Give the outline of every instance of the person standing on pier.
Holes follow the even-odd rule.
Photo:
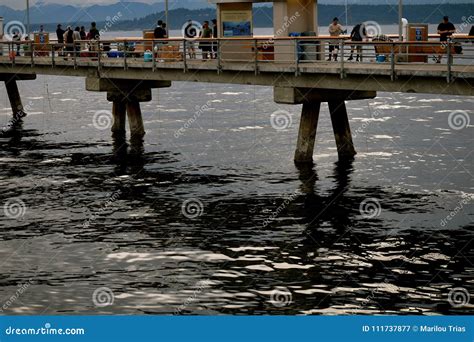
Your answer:
[[[331,37],[338,37],[342,34],[343,30],[343,28],[339,23],[339,18],[335,17],[329,27],[329,33]],[[330,44],[329,47],[329,56],[328,61],[331,61],[331,58],[334,57],[334,61],[337,61],[338,49],[338,45],[336,44]]]
[[[66,52],[65,59],[70,55],[68,54],[74,50],[73,43],[74,45],[74,37],[73,39],[74,34],[72,29],[69,25],[67,28],[67,29],[64,34],[64,41],[66,45]]]
[[[367,36],[366,28],[364,24],[362,23],[358,23],[353,29],[350,36],[351,37],[351,41],[358,42],[362,42]],[[350,56],[347,61],[353,61],[353,56],[354,50],[355,48],[357,52],[356,59],[357,63],[359,60],[359,58],[362,62],[362,45],[351,45],[351,49]]]
[[[219,38],[218,37],[218,30],[217,21],[218,20],[214,19],[212,21],[212,37],[215,39]],[[215,40],[212,44],[212,56],[211,56],[213,59],[217,59],[218,49],[218,42],[216,41]]]
[[[441,22],[438,26],[437,31],[440,36],[440,41],[443,42],[447,42],[448,40],[456,30],[454,25],[450,22],[449,23],[449,19],[448,15],[443,17],[443,22]],[[437,60],[436,63],[441,63],[442,55],[439,55]]]
[[[202,41],[199,43],[199,47],[202,51],[202,59],[204,60],[208,60],[210,56],[211,58],[212,56],[212,43],[207,41]],[[209,22],[205,21],[203,25],[203,27],[200,38],[204,38],[209,39],[207,38],[212,38],[212,31],[209,26]]]
[[[59,52],[58,51],[59,56],[61,56],[63,55],[62,51],[64,47],[63,45],[64,43],[64,36],[65,32],[62,28],[62,25],[60,24],[57,25],[56,33],[57,37],[58,47],[56,48]]]
[[[162,20],[158,20],[156,28],[154,30],[154,38],[157,39],[164,39],[166,34],[166,32],[163,28],[163,22]]]
[[[91,25],[91,27],[89,31],[88,36],[87,38],[91,41],[89,44],[89,51],[93,52],[94,51],[98,51],[99,49],[99,45],[97,41],[100,39],[100,33],[96,26],[96,22],[92,22]]]
[[[20,33],[19,31],[15,31],[12,37],[12,42],[15,42],[16,44],[15,48],[16,50],[16,56],[20,56],[20,50],[21,46],[20,43],[22,38]]]

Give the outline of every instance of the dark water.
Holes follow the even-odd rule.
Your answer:
[[[41,77],[36,81],[19,84],[29,115],[20,127],[0,138],[0,189],[2,209],[0,219],[0,307],[6,314],[176,314],[367,314],[384,313],[407,314],[473,314],[474,308],[468,294],[474,293],[473,264],[473,125],[457,130],[450,128],[447,115],[457,110],[472,116],[473,98],[381,93],[377,99],[347,103],[358,154],[353,162],[338,163],[327,108],[323,105],[318,130],[315,165],[297,168],[292,161],[299,120],[300,106],[280,106],[272,102],[272,88],[247,86],[175,83],[172,88],[153,92],[153,101],[142,106],[146,129],[145,154],[114,158],[109,129],[99,130],[93,124],[94,113],[111,109],[103,94],[84,92],[84,80],[71,78]],[[275,130],[270,123],[270,115],[278,109],[291,113],[292,124],[285,130]],[[6,125],[10,116],[5,89],[0,86],[1,125]],[[455,289],[463,297],[461,306],[447,300]],[[25,290],[11,301],[21,286]],[[10,203],[20,204],[14,212]],[[102,307],[103,297],[110,305]],[[188,128],[176,134],[185,124]]]

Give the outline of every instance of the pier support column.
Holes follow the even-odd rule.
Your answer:
[[[353,143],[345,102],[347,100],[354,100],[371,99],[376,97],[376,91],[343,90],[310,88],[298,88],[274,86],[274,99],[276,103],[285,104],[303,104],[296,150],[294,159],[296,163],[312,163],[316,132],[321,102],[327,102],[328,103],[339,159],[344,160],[352,159],[356,153]]]
[[[346,108],[345,102],[343,99],[338,101],[329,101],[328,103],[332,124],[336,142],[339,159],[352,159],[356,154],[356,152],[353,144],[351,131]]]
[[[122,137],[124,138],[126,134],[126,105],[124,102],[120,101],[113,101],[112,113],[113,117],[113,123],[111,131],[114,138],[118,138]]]
[[[16,80],[11,80],[9,81],[5,81],[6,88],[8,96],[11,106],[13,114],[13,119],[16,120],[20,119],[25,116],[26,116],[22,103]]]
[[[320,110],[321,102],[304,102],[303,104],[298,136],[297,145],[294,158],[295,163],[305,163],[312,162],[313,158],[312,158],[314,149],[316,133]]]
[[[142,116],[140,105],[139,101],[129,101],[126,105],[130,131],[130,136],[131,145],[135,145],[138,144],[143,143],[143,139],[145,135],[145,131]]]

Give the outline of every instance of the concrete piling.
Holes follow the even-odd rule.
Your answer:
[[[313,161],[313,154],[315,142],[316,133],[320,110],[321,102],[303,102],[302,112],[301,117],[298,136],[297,145],[294,158],[295,163],[308,163]]]
[[[353,158],[356,154],[356,152],[353,144],[351,131],[346,108],[345,102],[343,99],[338,101],[329,101],[328,103],[332,124],[336,142],[338,154],[340,160],[349,159]]]
[[[16,120],[20,119],[26,115],[22,103],[16,80],[8,80],[10,81],[5,81],[6,88],[13,114],[13,119]]]

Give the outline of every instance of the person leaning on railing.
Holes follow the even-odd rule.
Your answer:
[[[441,22],[438,26],[437,31],[440,36],[440,42],[447,42],[448,40],[456,30],[454,25],[450,22],[449,23],[449,19],[448,15],[443,17],[443,22]],[[439,55],[437,61],[436,59],[436,63],[441,63],[442,55]]]
[[[351,37],[351,41],[358,42],[362,42],[367,36],[366,28],[364,23],[358,23],[353,29],[350,36]],[[357,52],[356,59],[357,63],[359,60],[362,61],[362,45],[351,45],[351,49],[350,56],[347,61],[353,61],[353,56],[354,50],[355,48]]]

